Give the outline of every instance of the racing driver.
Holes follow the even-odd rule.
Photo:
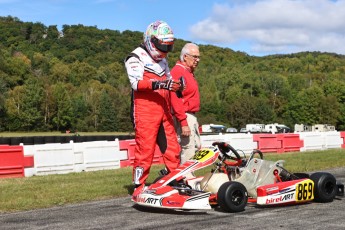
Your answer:
[[[134,152],[135,157],[133,167],[133,181],[135,189],[131,199],[135,201],[137,196],[144,188],[153,160],[156,143],[157,143],[163,155],[164,162],[168,171],[169,172],[178,167],[180,162],[179,156],[180,150],[172,118],[170,104],[170,91],[174,92],[181,89],[180,83],[173,81],[170,72],[166,58],[168,52],[172,51],[174,42],[174,35],[172,30],[166,22],[162,21],[157,21],[150,24],[144,34],[143,43],[128,55],[125,60],[125,65],[131,86],[132,92],[131,118],[134,126],[136,146]]]

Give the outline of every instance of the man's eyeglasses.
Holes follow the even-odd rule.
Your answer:
[[[196,55],[191,55],[187,53],[185,54],[191,57],[196,60],[196,59],[200,59],[200,56]]]

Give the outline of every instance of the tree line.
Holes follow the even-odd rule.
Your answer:
[[[127,54],[142,42],[142,32],[134,31],[101,30],[96,27],[79,25],[63,25],[61,32],[56,25],[47,26],[41,23],[23,22],[14,16],[0,17],[0,131],[63,131],[67,130],[90,131],[132,131],[133,128],[129,117],[131,91],[123,61]],[[238,128],[244,127],[248,123],[283,123],[291,127],[295,124],[328,124],[336,126],[337,130],[345,130],[345,56],[332,53],[304,52],[285,55],[272,55],[261,57],[251,56],[243,52],[236,52],[230,49],[207,45],[200,45],[201,60],[195,74],[199,83],[201,98],[201,110],[198,116],[200,124],[215,123]],[[181,48],[187,41],[177,38],[174,50],[168,57],[170,68],[178,59]]]

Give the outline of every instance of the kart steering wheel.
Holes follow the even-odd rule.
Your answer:
[[[221,153],[225,155],[227,158],[235,160],[240,160],[242,159],[238,152],[229,144],[225,142],[213,142],[212,145],[214,146],[218,146],[219,149]],[[230,151],[234,153],[236,157],[236,158],[230,156],[230,154],[228,154]]]

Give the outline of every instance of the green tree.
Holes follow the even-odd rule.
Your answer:
[[[101,101],[100,105],[100,109],[99,116],[100,117],[99,122],[98,131],[114,131],[118,130],[118,122],[116,110],[108,93],[104,90],[103,90],[101,94],[100,101]]]
[[[35,78],[31,78],[26,82],[25,87],[25,94],[23,104],[21,117],[22,121],[22,128],[26,131],[34,130],[37,131],[41,130],[43,123],[43,114],[41,108],[42,103],[43,99],[43,85],[41,81],[38,80],[40,79]]]
[[[70,72],[71,70],[69,82],[76,86],[80,86],[83,82],[87,82],[93,79],[96,80],[98,80],[94,77],[97,76],[97,72],[96,68],[93,67],[87,63],[77,61],[70,65]]]
[[[9,123],[7,125],[9,131],[20,131],[22,126],[21,120],[22,108],[24,103],[25,91],[25,87],[23,86],[17,86],[13,88],[14,89],[8,91],[6,97],[5,103],[7,110],[7,114]]]
[[[71,90],[69,89],[69,85],[67,85],[63,83],[58,83],[52,86],[52,94],[54,102],[54,107],[52,112],[54,113],[52,121],[55,129],[61,131],[65,131],[70,129],[72,125],[73,117],[73,109],[71,99]]]
[[[42,125],[43,117],[41,109],[41,106],[43,98],[43,87],[41,83],[36,79],[28,79],[26,86],[18,86],[9,92],[6,102],[8,110],[9,120],[10,121],[9,128],[12,131],[28,131],[33,130],[37,131],[41,129]]]
[[[86,119],[85,119],[88,115],[88,106],[84,96],[83,93],[78,90],[77,91],[72,97],[71,104],[72,104],[73,112],[73,119],[71,127],[72,132],[73,131],[88,131],[88,127]]]
[[[289,103],[288,109],[286,112],[285,117],[289,118],[289,122],[296,124],[318,124],[322,122],[320,115],[321,113],[321,105],[324,100],[324,95],[322,89],[316,86],[312,87],[304,90],[297,94],[296,98]]]

